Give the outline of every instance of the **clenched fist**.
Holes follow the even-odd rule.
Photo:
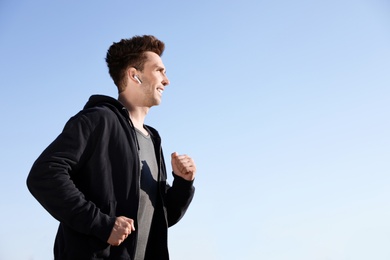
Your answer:
[[[127,218],[123,216],[119,216],[121,217],[117,217],[113,228],[109,238],[107,242],[111,245],[114,246],[119,246],[128,236],[131,232],[135,231],[134,223],[133,219]]]
[[[176,175],[181,177],[186,180],[190,181],[194,180],[196,172],[196,166],[192,158],[187,155],[180,155],[176,152],[175,152],[171,154],[171,159],[172,169],[173,171]]]

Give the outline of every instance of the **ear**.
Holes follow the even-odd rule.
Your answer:
[[[127,70],[127,74],[128,80],[130,80],[138,84],[139,84],[139,83],[136,77],[137,73],[137,70],[133,67],[129,67]]]

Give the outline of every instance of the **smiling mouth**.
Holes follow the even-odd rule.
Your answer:
[[[163,90],[161,89],[157,89],[157,90],[161,95],[163,92]]]

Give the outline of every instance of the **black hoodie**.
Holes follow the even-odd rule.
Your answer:
[[[137,138],[127,110],[119,101],[110,97],[95,95],[90,97],[83,110],[69,120],[60,135],[48,146],[34,163],[27,179],[28,188],[33,195],[51,215],[60,222],[55,242],[54,253],[56,259],[133,259],[136,245],[140,174],[139,149]],[[174,225],[182,218],[192,199],[194,192],[193,183],[174,175],[174,179],[172,187],[166,183],[166,171],[160,136],[156,130],[149,126],[145,126],[152,138],[155,147],[157,162],[159,166],[159,189],[160,197],[155,210],[146,259],[169,259],[167,245],[167,227]],[[135,221],[136,230],[119,247],[112,247],[107,242],[117,216],[125,216]]]

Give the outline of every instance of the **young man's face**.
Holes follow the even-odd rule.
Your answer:
[[[147,60],[144,65],[143,71],[139,73],[139,77],[142,82],[140,86],[140,97],[144,106],[151,107],[160,104],[163,92],[165,88],[169,83],[169,81],[166,75],[166,70],[164,65],[159,55],[153,52],[146,52]]]

